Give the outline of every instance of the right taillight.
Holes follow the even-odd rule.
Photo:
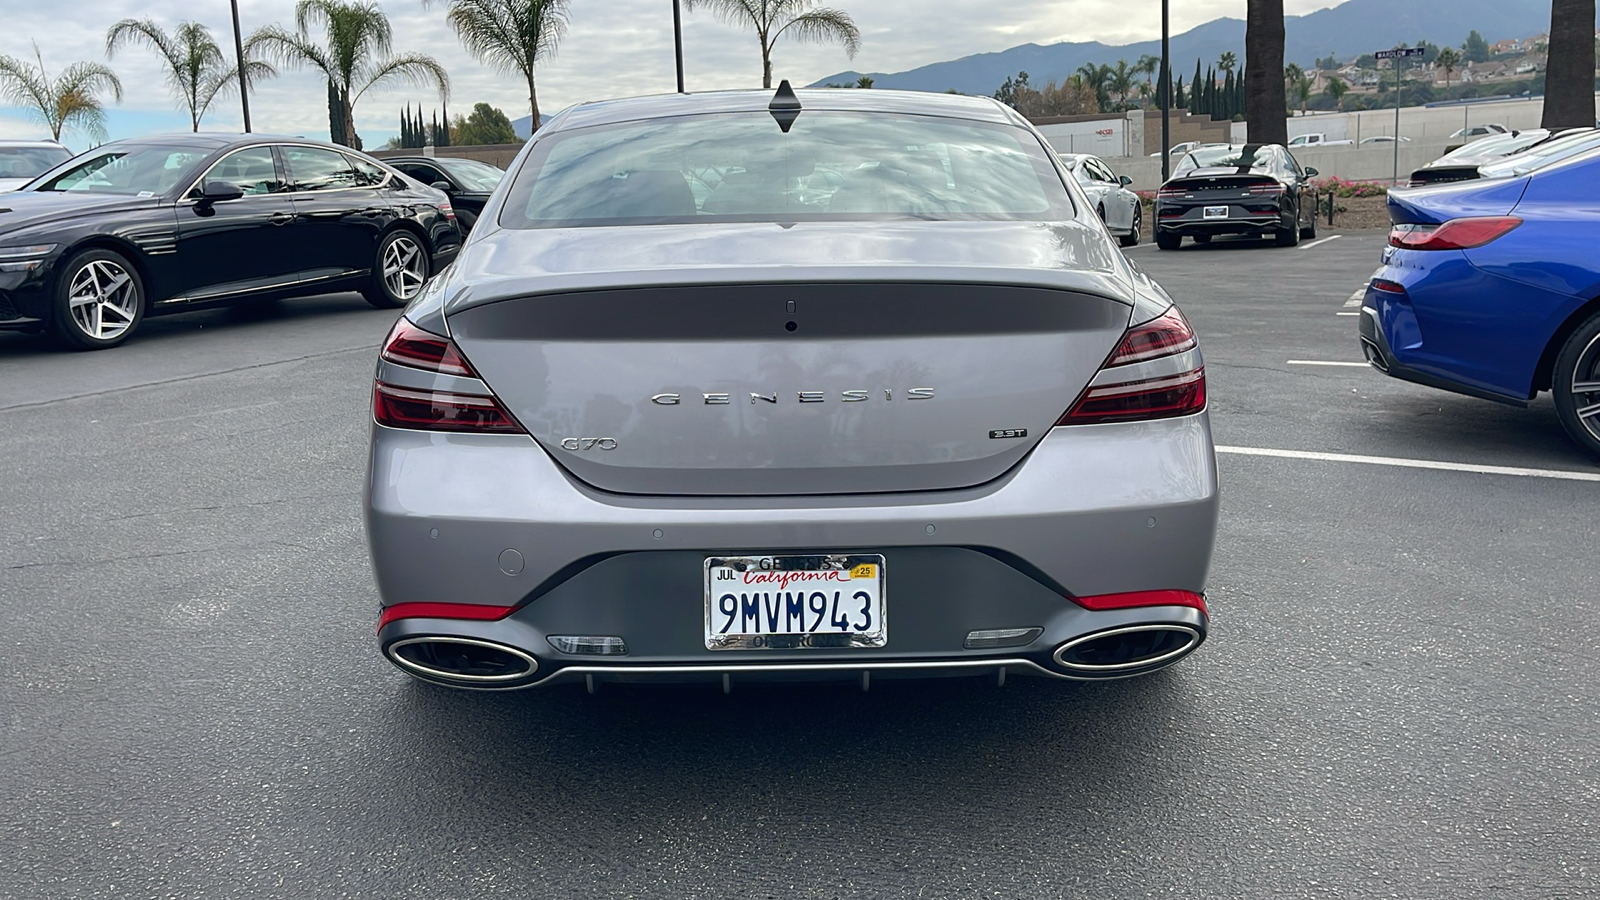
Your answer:
[[[1461,250],[1481,247],[1505,235],[1522,224],[1523,219],[1513,216],[1493,216],[1489,217],[1468,217],[1449,220],[1439,225],[1397,224],[1392,228],[1389,240],[1392,247],[1413,250]]]
[[[373,413],[376,423],[389,427],[416,430],[452,432],[520,434],[525,432],[481,381],[482,391],[450,391],[400,386],[379,380],[374,382]],[[380,357],[387,362],[427,372],[477,380],[478,376],[450,339],[423,330],[402,316],[386,338]]]
[[[1206,391],[1203,365],[1183,371],[1152,375],[1142,363],[1187,353],[1198,345],[1193,331],[1175,305],[1158,317],[1128,330],[1093,382],[1056,424],[1060,426],[1138,421],[1184,416],[1199,412],[1206,407]]]

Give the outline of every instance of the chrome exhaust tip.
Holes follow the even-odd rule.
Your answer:
[[[400,667],[415,675],[464,687],[503,687],[527,678],[537,671],[539,662],[531,655],[507,645],[475,639],[451,636],[435,635],[402,639],[389,644],[385,651],[387,656]]]
[[[1190,626],[1181,624],[1149,624],[1110,629],[1074,639],[1061,645],[1053,654],[1054,661],[1077,678],[1107,678],[1146,673],[1171,665],[1196,648],[1203,639],[1202,633]]]

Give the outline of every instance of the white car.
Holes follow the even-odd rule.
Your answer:
[[[1132,180],[1125,176],[1119,176],[1100,158],[1085,154],[1060,154],[1056,156],[1082,187],[1090,202],[1095,205],[1097,214],[1125,248],[1139,244],[1142,228],[1142,202],[1138,194],[1128,188]]]
[[[1509,132],[1506,127],[1499,124],[1488,123],[1475,126],[1466,127],[1456,131],[1450,135],[1450,139],[1465,138],[1470,140]]]
[[[1394,136],[1384,135],[1363,138],[1359,144],[1363,146],[1382,143],[1393,143],[1397,140]],[[1398,138],[1399,142],[1411,142],[1410,138],[1402,136]]]
[[[0,192],[14,191],[41,174],[72,157],[71,151],[55,141],[27,141],[5,140],[0,142]]]
[[[1309,133],[1296,136],[1289,141],[1288,146],[1295,149],[1311,147],[1342,146],[1349,146],[1354,145],[1353,141],[1346,139],[1328,139],[1325,133]]]

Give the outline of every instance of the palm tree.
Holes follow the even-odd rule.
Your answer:
[[[1349,87],[1344,81],[1337,77],[1331,77],[1325,88],[1324,93],[1329,97],[1335,101],[1337,108],[1342,109],[1342,97],[1348,92]]]
[[[1231,51],[1225,51],[1219,58],[1217,68],[1227,73],[1231,73],[1233,69],[1237,67],[1237,57],[1235,53]]]
[[[97,141],[106,137],[104,105],[99,95],[109,91],[119,103],[122,98],[122,87],[115,73],[105,65],[89,62],[74,62],[54,79],[50,79],[35,44],[36,65],[8,56],[0,55],[0,93],[13,105],[25,108],[46,125],[54,139],[59,141],[62,131],[67,128],[79,129]]]
[[[353,113],[354,104],[369,90],[389,82],[402,81],[420,85],[437,84],[441,100],[448,98],[449,82],[445,68],[433,58],[422,54],[391,55],[392,34],[388,18],[376,3],[338,0],[300,0],[295,7],[296,32],[292,33],[273,25],[253,33],[246,47],[251,51],[258,49],[289,67],[312,66],[327,77],[331,102],[330,135],[334,142],[360,149]],[[311,28],[319,26],[325,30],[326,45],[315,44],[310,37]]]
[[[866,75],[862,75],[858,79],[855,87],[859,89],[872,89],[876,81],[871,77]]]
[[[532,117],[532,129],[538,129],[540,118],[535,81],[535,67],[552,55],[567,29],[570,0],[425,0],[425,3],[444,2],[448,5],[447,20],[468,52],[477,59],[506,73],[520,75],[526,80]]]
[[[1110,89],[1118,93],[1120,107],[1125,110],[1128,105],[1128,95],[1132,92],[1136,73],[1129,65],[1126,60],[1122,59],[1118,61],[1115,68],[1107,68],[1108,77],[1107,82]]]
[[[1146,85],[1151,89],[1144,94],[1147,96],[1154,93],[1154,77],[1161,65],[1161,59],[1158,55],[1143,54],[1131,69],[1134,74],[1143,74],[1146,78]]]
[[[1542,128],[1592,127],[1596,124],[1594,90],[1596,51],[1593,40],[1596,20],[1596,0],[1553,0]]]
[[[1246,22],[1245,53],[1248,64],[1243,76],[1244,83],[1245,114],[1251,141],[1264,144],[1284,144],[1288,142],[1287,124],[1288,110],[1285,86],[1285,29],[1283,0],[1248,0]],[[1230,52],[1223,55],[1219,65],[1225,69],[1237,63]]]
[[[684,6],[691,11],[700,6],[707,7],[717,16],[734,25],[749,25],[755,29],[761,50],[763,73],[763,88],[770,89],[772,85],[771,51],[778,39],[789,31],[796,40],[820,43],[836,42],[842,44],[851,59],[860,50],[861,38],[859,30],[847,13],[833,8],[813,8],[819,0],[685,0]]]
[[[1107,65],[1098,65],[1091,63],[1084,63],[1077,71],[1077,76],[1081,78],[1082,85],[1095,93],[1099,111],[1104,111],[1110,106],[1109,95],[1109,84],[1114,71]]]
[[[1452,73],[1460,66],[1461,60],[1460,54],[1453,47],[1445,47],[1439,51],[1435,61],[1437,67],[1444,70],[1446,77],[1446,88],[1449,89]]]
[[[110,59],[118,48],[130,43],[142,43],[157,51],[166,63],[168,86],[191,117],[192,130],[198,132],[199,124],[212,102],[238,87],[238,67],[228,67],[222,51],[203,24],[182,21],[170,36],[152,20],[124,19],[107,30],[106,53]],[[277,71],[266,62],[248,61],[246,67],[246,82],[274,77]]]

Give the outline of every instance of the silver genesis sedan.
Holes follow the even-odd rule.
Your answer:
[[[1208,633],[1204,591],[1219,507],[1202,358],[1192,328],[1165,292],[1125,258],[1040,135],[1012,110],[986,98],[874,91],[780,89],[631,99],[575,106],[552,119],[519,155],[457,258],[407,309],[383,344],[376,372],[366,523],[382,605],[378,636],[383,654],[407,673],[432,683],[485,690],[615,681],[745,682],[955,675],[1100,679],[1152,673],[1192,653]]]

